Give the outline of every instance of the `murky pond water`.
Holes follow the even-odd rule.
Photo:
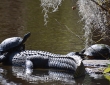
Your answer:
[[[83,26],[81,22],[78,22],[80,19],[78,15],[78,10],[72,10],[71,7],[75,5],[72,0],[63,0],[57,11],[53,13],[48,13],[49,18],[48,19],[47,18],[48,22],[46,26],[44,26],[44,12],[42,12],[43,8],[40,6],[41,2],[40,0],[3,0],[5,1],[0,0],[0,42],[9,37],[11,37],[18,36],[23,37],[24,34],[28,32],[31,32],[31,36],[30,37],[26,43],[26,49],[35,50],[39,50],[48,51],[53,53],[62,54],[66,54],[72,51],[79,51],[84,48],[84,42],[77,37],[76,35],[79,35],[81,38],[83,34],[82,26]],[[69,73],[61,71],[50,70],[34,69],[32,74],[27,76],[25,73],[25,69],[17,67],[6,66],[0,65],[0,84],[7,85],[33,85],[37,84],[40,85],[88,85],[98,85],[96,84],[103,85],[109,85],[109,81],[103,78],[99,79],[95,79],[90,77],[87,75],[84,77],[76,79]],[[67,29],[69,28],[72,32],[71,32]]]

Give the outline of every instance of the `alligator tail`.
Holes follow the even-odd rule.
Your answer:
[[[84,65],[81,61],[81,63],[77,68],[73,75],[74,75],[74,78],[77,78],[85,75],[86,72],[85,69]]]

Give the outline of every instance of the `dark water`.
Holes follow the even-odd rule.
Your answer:
[[[68,30],[65,26],[65,24],[69,28],[75,33],[80,36],[83,34],[82,31],[82,24],[79,22],[78,24],[79,19],[80,21],[77,10],[74,10],[74,12],[71,8],[73,4],[71,0],[65,1],[63,1],[57,12],[51,13],[49,13],[49,17],[48,21],[47,26],[44,26],[44,12],[42,12],[43,8],[39,5],[41,4],[40,0],[32,1],[28,0],[24,1],[20,0],[9,0],[11,1],[6,0],[4,1],[0,1],[0,23],[0,41],[1,41],[9,37],[17,36],[21,36],[22,37],[25,33],[30,32],[31,32],[31,36],[27,42],[26,44],[26,48],[29,49],[42,50],[51,52],[55,53],[59,53],[63,54],[67,53],[71,51],[78,51],[82,49],[83,47],[83,42],[77,37],[69,31]]]
[[[48,51],[53,53],[62,54],[67,54],[68,52],[75,51],[79,51],[84,48],[84,42],[77,37],[76,36],[75,34],[79,35],[81,38],[83,34],[82,26],[83,27],[82,23],[78,22],[80,20],[77,9],[76,10],[72,10],[71,7],[76,4],[71,0],[63,0],[63,1],[57,12],[51,13],[49,13],[49,17],[48,22],[46,26],[44,26],[44,12],[42,12],[43,8],[39,5],[41,4],[40,0],[3,0],[5,1],[0,0],[0,42],[9,37],[11,37],[18,36],[23,37],[24,34],[28,32],[31,32],[31,36],[26,43],[26,49],[35,50],[39,50]],[[26,75],[25,73],[25,69],[17,67],[6,66],[0,65],[0,84],[3,85],[37,85],[35,84],[42,85],[109,85],[109,81],[103,78],[95,79],[88,76],[90,75],[87,75],[84,77],[76,79],[69,73],[61,71],[50,70],[34,69],[32,74],[30,75]],[[75,33],[76,34],[71,33],[66,27],[67,25],[69,29]]]

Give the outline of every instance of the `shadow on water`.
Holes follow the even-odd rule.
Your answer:
[[[64,71],[52,70],[47,70],[49,69],[45,70],[39,69],[40,70],[35,69],[34,68],[33,73],[28,75],[27,73],[26,75],[26,72],[24,68],[18,67],[8,67],[10,66],[6,67],[4,66],[5,67],[1,66],[0,71],[0,75],[1,73],[0,78],[0,83],[4,85],[8,85],[6,84],[12,85],[16,85],[14,84],[21,85],[25,85],[23,84],[28,85],[36,85],[34,84],[42,85],[46,84],[50,85],[54,84],[55,85],[74,85],[72,84],[76,85],[79,84],[81,85],[84,79],[84,77],[78,78],[79,79],[74,79],[73,75],[71,74],[73,73],[69,73]]]
[[[0,69],[0,83],[3,85],[8,85],[6,84],[11,85],[37,85],[35,84],[40,85],[45,85],[43,84],[54,85],[52,84],[57,85],[102,85],[106,84],[104,85],[109,85],[109,81],[103,78],[103,76],[101,77],[97,77],[97,78],[92,76],[91,78],[89,75],[88,75],[75,79],[74,80],[74,75],[73,77],[72,73],[70,73],[63,71],[48,69],[44,70],[40,69],[34,69],[32,73],[33,74],[26,74],[26,70],[24,68],[20,67],[8,66],[4,66],[0,65],[1,66]],[[99,76],[98,74],[97,76]]]
[[[72,51],[80,51],[84,46],[82,41],[77,37],[73,34],[69,32],[65,26],[66,25],[67,26],[74,32],[78,35],[81,36],[83,35],[82,26],[82,24],[77,22],[80,20],[77,9],[73,11],[71,8],[71,7],[76,4],[71,1],[73,0],[63,0],[57,11],[53,13],[49,13],[48,15],[49,15],[47,26],[44,26],[44,13],[42,13],[43,8],[39,5],[41,4],[40,0],[33,0],[35,1],[27,0],[3,0],[5,1],[0,0],[0,42],[9,37],[19,36],[22,37],[25,33],[30,32],[32,34],[30,38],[26,43],[26,49],[50,51],[49,52],[60,54],[65,54]],[[107,83],[105,84],[108,85],[109,82],[105,79],[93,79],[88,76],[88,74],[85,78],[81,78],[75,79],[72,75],[72,74],[60,71],[50,70],[38,70],[34,69],[32,74],[30,75],[26,75],[25,73],[25,69],[17,67],[4,66],[0,65],[0,83],[3,85],[34,85],[36,84],[45,85],[43,84],[50,85],[94,85],[98,84],[103,85],[103,83]]]

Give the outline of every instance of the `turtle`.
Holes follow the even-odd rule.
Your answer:
[[[2,53],[10,51],[17,49],[24,50],[25,49],[25,45],[24,44],[29,37],[30,37],[31,33],[29,32],[26,34],[25,34],[23,38],[19,37],[14,37],[8,38],[1,42],[0,47],[0,53]]]
[[[105,44],[96,44],[92,45],[86,49],[82,50],[82,52],[80,53],[82,53],[86,56],[87,56],[88,59],[108,59],[110,55],[110,46]]]

